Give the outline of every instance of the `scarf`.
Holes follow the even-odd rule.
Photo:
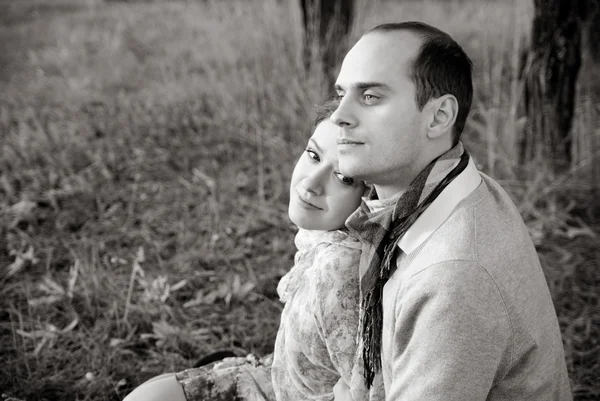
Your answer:
[[[297,233],[294,240],[297,250],[294,259],[294,265],[280,280],[277,287],[277,291],[281,302],[284,303],[291,299],[303,283],[303,276],[307,270],[313,266],[316,257],[317,247],[321,244],[334,244],[359,250],[361,249],[360,241],[350,236],[347,230],[336,230],[332,231],[314,230],[308,230],[300,228]]]
[[[347,219],[346,225],[368,248],[363,248],[363,255],[368,257],[361,257],[361,271],[365,271],[361,281],[361,319],[360,326],[362,337],[362,356],[364,364],[364,376],[367,387],[371,387],[375,374],[381,369],[381,342],[383,319],[382,297],[384,285],[396,269],[395,250],[401,238],[416,220],[446,187],[456,177],[467,167],[469,155],[460,143],[432,161],[426,168],[422,170],[395,202],[387,205],[382,209],[371,212],[364,198],[358,210]],[[366,198],[377,199],[374,187]]]

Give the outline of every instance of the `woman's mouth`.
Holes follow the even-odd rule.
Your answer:
[[[310,202],[302,197],[298,191],[297,192],[298,204],[302,207],[309,210],[321,210],[323,209],[319,207]]]

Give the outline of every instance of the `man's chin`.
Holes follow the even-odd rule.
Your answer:
[[[339,167],[340,173],[348,177],[352,177],[354,180],[365,181],[364,176],[364,170],[358,165],[354,163],[349,163],[343,164],[340,160]]]

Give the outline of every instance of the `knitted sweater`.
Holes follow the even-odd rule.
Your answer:
[[[387,401],[549,401],[571,401],[572,397],[557,317],[543,271],[537,254],[521,216],[506,192],[492,179],[480,173],[471,165],[445,191],[451,197],[441,195],[430,207],[435,213],[421,216],[401,241],[397,269],[384,287],[383,301],[382,374]],[[363,257],[373,250],[363,247]],[[473,186],[467,191],[463,190],[468,184]]]

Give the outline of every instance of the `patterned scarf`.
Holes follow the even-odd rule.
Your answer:
[[[382,301],[383,287],[396,269],[395,250],[399,241],[409,228],[449,183],[465,169],[469,160],[469,155],[460,143],[431,162],[412,182],[404,193],[392,204],[387,205],[381,210],[371,212],[364,199],[359,209],[345,222],[351,233],[360,238],[363,243],[363,256],[360,261],[361,271],[365,272],[361,279],[361,323],[363,347],[364,376],[367,387],[371,387],[375,374],[381,369],[381,342],[383,318]],[[377,199],[374,188],[369,195],[368,199]]]

